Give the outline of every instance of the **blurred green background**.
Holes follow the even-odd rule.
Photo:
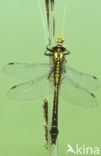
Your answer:
[[[0,136],[0,156],[44,156],[48,155],[48,154],[44,147],[45,140],[44,135],[43,123],[44,123],[42,106],[43,100],[19,102],[21,101],[14,101],[7,99],[6,94],[10,87],[20,82],[6,76],[1,71],[3,66],[9,62],[42,62],[48,60],[43,54],[45,50],[46,42],[39,9],[36,0],[0,0],[0,70]],[[71,52],[71,56],[68,57],[68,63],[73,67],[81,71],[95,75],[101,80],[101,0],[67,0],[66,3],[65,32],[65,44]],[[74,147],[78,143],[81,147],[84,143],[87,146],[100,146],[101,151],[101,89],[94,92],[98,100],[98,108],[90,109],[72,105],[60,98],[59,111],[59,148],[60,156],[66,156],[67,144],[72,144],[70,145]],[[63,11],[63,1],[59,0],[56,0],[56,10],[57,23],[56,28],[58,33],[60,34],[61,26]]]

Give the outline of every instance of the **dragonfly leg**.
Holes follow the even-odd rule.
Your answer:
[[[49,42],[46,47],[46,51],[45,51],[44,55],[49,56],[53,56],[53,50],[48,47],[49,46]]]
[[[68,55],[72,53],[71,52],[67,50],[64,52],[64,55]]]
[[[49,56],[53,56],[53,54],[49,52],[51,49],[49,50],[44,52],[44,55]]]
[[[51,75],[54,71],[55,70],[54,67],[50,70],[48,77],[48,79],[49,79]]]
[[[63,67],[63,72],[66,73],[66,69],[64,68]]]
[[[54,51],[50,48],[49,47],[50,44],[48,43],[46,47],[47,50],[51,52],[52,52]]]

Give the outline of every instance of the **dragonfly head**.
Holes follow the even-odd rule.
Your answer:
[[[57,40],[56,41],[57,44],[62,44],[64,41],[64,37],[61,35],[59,35]]]
[[[64,40],[64,37],[61,35],[59,35],[57,41],[56,42],[56,46],[55,44],[52,48],[48,48],[48,46],[46,47],[47,51],[45,54],[45,55],[50,56],[54,56],[55,59],[63,59],[65,55],[71,54],[70,53],[63,44]]]

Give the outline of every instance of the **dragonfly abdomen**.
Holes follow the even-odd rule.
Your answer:
[[[55,87],[58,87],[56,86],[60,84],[61,74],[61,68],[60,61],[57,61],[55,68],[54,75],[54,83]]]
[[[54,92],[54,96],[53,105],[53,109],[52,122],[50,133],[51,135],[52,144],[56,144],[56,140],[59,132],[58,129],[58,102],[59,94],[59,90],[58,85]]]
[[[55,67],[54,76],[54,82],[55,88],[54,93],[53,108],[52,123],[50,132],[51,136],[52,144],[56,144],[56,140],[59,132],[58,127],[58,109],[59,95],[60,82],[61,78],[61,70],[60,66],[61,68],[60,63],[58,60],[57,63]]]

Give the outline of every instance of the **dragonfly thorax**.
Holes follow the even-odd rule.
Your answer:
[[[62,52],[54,52],[54,59],[56,59],[60,60],[64,58],[64,56]]]
[[[66,48],[61,44],[57,44],[51,48],[53,52],[57,51],[58,52],[65,52],[66,50]]]
[[[52,47],[53,48],[48,48],[48,45],[46,48],[47,50],[44,54],[47,56],[54,56],[56,58],[60,58],[61,59],[66,55],[70,54],[70,52],[65,48],[67,47],[65,47],[61,44],[57,43],[57,44]]]

